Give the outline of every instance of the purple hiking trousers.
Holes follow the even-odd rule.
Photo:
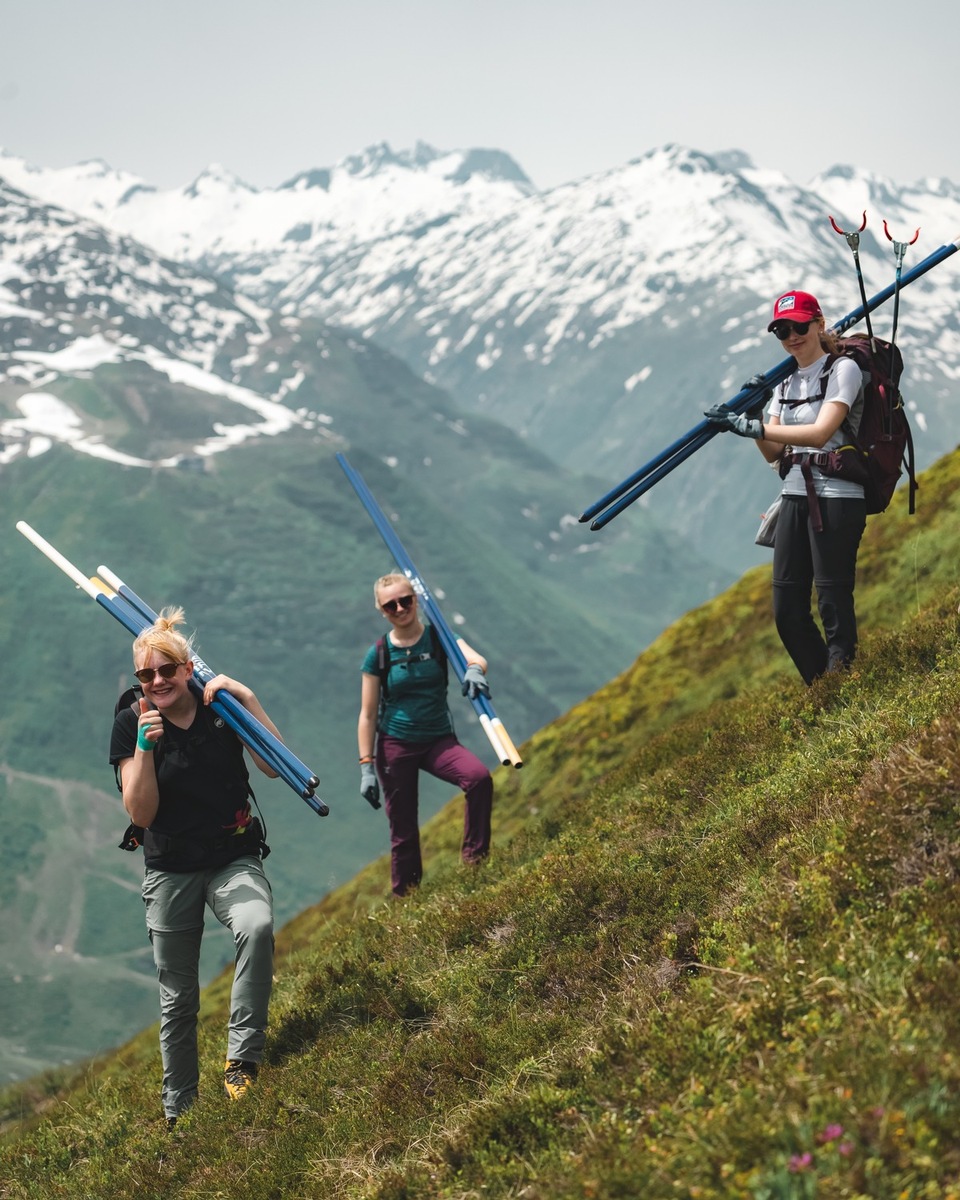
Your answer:
[[[421,769],[463,791],[466,802],[461,857],[465,863],[477,863],[487,856],[490,844],[493,783],[490,773],[477,756],[461,745],[452,733],[429,742],[407,742],[381,734],[377,739],[376,766],[382,789],[391,838],[391,881],[394,894],[402,895],[422,880],[422,866],[418,821],[418,774]]]

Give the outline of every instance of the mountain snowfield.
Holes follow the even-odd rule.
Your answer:
[[[506,153],[494,150],[440,151],[421,143],[408,152],[377,144],[330,167],[307,170],[275,188],[255,189],[217,165],[183,188],[164,190],[98,161],[49,170],[0,153],[0,179],[47,203],[80,214],[123,239],[135,239],[170,263],[179,262],[233,288],[238,309],[248,300],[292,320],[313,317],[371,339],[403,359],[417,374],[449,391],[463,408],[502,420],[562,465],[615,482],[696,423],[705,407],[736,392],[745,378],[780,361],[779,347],[765,331],[772,298],[791,286],[816,291],[829,317],[839,318],[860,304],[852,256],[827,217],[852,230],[869,213],[859,250],[869,296],[892,281],[896,261],[882,221],[896,238],[921,237],[907,252],[904,271],[960,233],[960,187],[940,178],[900,184],[844,166],[833,167],[803,187],[733,151],[711,157],[675,144],[656,148],[621,167],[541,192]],[[960,368],[956,265],[944,264],[903,294],[898,338],[908,365],[904,385],[924,465],[960,438],[960,411],[951,399]],[[668,480],[655,500],[681,529],[711,546],[702,518],[709,508],[741,545],[756,512],[741,513],[744,490],[725,486],[730,448],[702,452],[703,471]],[[205,337],[197,364],[209,371],[216,338]],[[873,318],[877,334],[890,336],[889,305]],[[758,464],[736,474],[766,490]]]
[[[237,384],[213,364],[230,346],[232,375],[256,359],[258,347],[272,338],[268,311],[187,267],[162,259],[130,239],[10,188],[0,180],[0,339],[0,388],[19,415],[0,420],[0,463],[40,453],[59,441],[78,451],[128,466],[176,466],[185,455],[205,457],[256,436],[272,436],[299,424],[311,429],[330,421],[324,414],[295,411],[287,402],[299,385],[298,373],[273,379],[268,394]],[[109,444],[109,425],[46,389],[68,378],[87,378],[102,368],[141,364],[163,380],[228,402],[236,410],[235,420],[214,422],[208,435],[173,454],[148,459],[123,452]]]

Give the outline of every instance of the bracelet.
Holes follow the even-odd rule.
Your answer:
[[[375,761],[375,757],[372,755],[359,758],[359,764],[371,763]]]

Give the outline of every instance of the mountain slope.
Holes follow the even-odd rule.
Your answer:
[[[355,741],[359,662],[381,628],[370,599],[370,582],[393,564],[332,456],[343,448],[383,504],[448,615],[489,657],[496,706],[514,738],[522,740],[618,671],[676,615],[731,579],[639,513],[602,547],[589,547],[568,505],[595,483],[567,473],[496,421],[467,414],[385,351],[310,319],[278,317],[182,264],[163,259],[131,240],[0,184],[0,493],[2,500],[0,639],[5,685],[0,704],[0,781],[11,852],[10,903],[0,909],[1,991],[10,1017],[0,1036],[0,1081],[89,1056],[151,1020],[156,1002],[137,891],[141,860],[115,849],[125,822],[105,756],[113,702],[129,679],[129,636],[14,531],[23,518],[89,575],[105,562],[155,606],[183,604],[205,660],[253,685],[299,755],[318,771],[332,814],[321,823],[279,785],[262,784],[279,915],[285,920],[383,851],[387,828],[357,796]],[[454,689],[452,704],[462,737],[486,758],[490,748]],[[230,958],[226,937],[212,930],[204,968],[207,978]],[[426,815],[449,798],[447,788],[424,788]],[[76,797],[76,819],[64,808],[64,796]]]
[[[53,1080],[31,1091],[46,1113],[0,1148],[3,1175],[22,1196],[134,1196],[157,1188],[189,1197],[219,1190],[248,1198],[534,1196],[751,1196],[952,1194],[960,1180],[954,938],[960,898],[956,816],[960,758],[957,550],[960,456],[953,454],[923,479],[930,506],[922,520],[889,516],[870,523],[864,547],[864,650],[853,669],[806,689],[771,653],[767,570],[760,570],[676,624],[619,679],[533,738],[527,750],[538,776],[514,773],[502,782],[501,829],[511,831],[484,872],[463,875],[455,868],[457,806],[440,813],[428,830],[428,876],[418,895],[399,905],[381,902],[375,865],[284,929],[267,1061],[255,1093],[239,1107],[214,1094],[230,976],[207,989],[203,1013],[203,1100],[171,1139],[159,1120],[153,1029],[58,1095]]]

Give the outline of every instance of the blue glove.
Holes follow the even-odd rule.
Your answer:
[[[375,809],[380,809],[380,788],[373,762],[360,763],[361,779],[360,791],[362,797]]]
[[[748,411],[749,416],[759,417],[766,405],[773,396],[773,388],[766,384],[764,374],[758,373],[750,377],[742,386],[742,390],[754,389],[760,387],[764,388],[761,396]]]
[[[469,664],[465,670],[462,685],[462,694],[473,701],[479,695],[490,697],[490,690],[483,671],[477,664]]]
[[[742,414],[736,414],[721,404],[706,411],[704,415],[711,424],[720,431],[728,431],[733,432],[739,436],[760,440],[765,436],[762,421],[757,418]]]

